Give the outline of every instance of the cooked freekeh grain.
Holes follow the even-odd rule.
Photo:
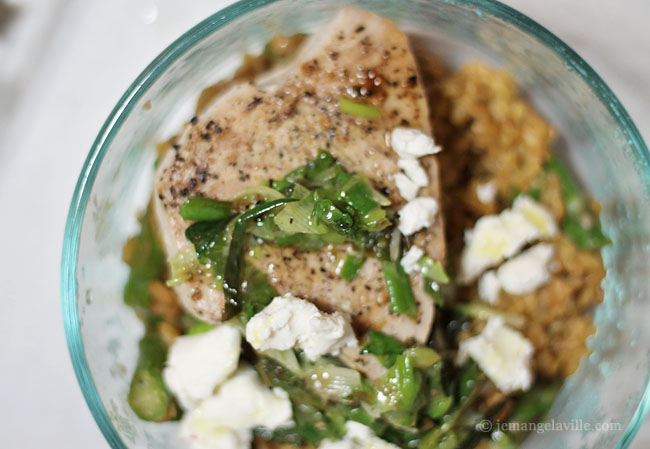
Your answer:
[[[512,77],[508,73],[491,69],[479,63],[468,64],[453,74],[435,57],[428,55],[420,61],[428,90],[434,134],[437,141],[444,149],[440,156],[443,208],[450,254],[457,253],[462,245],[464,231],[471,228],[481,215],[497,213],[510,204],[515,193],[541,187],[540,200],[559,223],[564,218],[565,208],[558,178],[554,173],[543,173],[543,166],[551,157],[554,130],[523,100]],[[552,277],[548,283],[534,292],[523,295],[502,294],[496,306],[500,309],[525,317],[525,324],[521,330],[535,346],[534,369],[541,378],[550,379],[568,376],[576,370],[582,356],[588,353],[585,339],[596,330],[591,321],[591,308],[603,300],[601,285],[605,272],[598,250],[581,250],[569,239],[560,235],[554,240],[555,252]],[[476,195],[476,185],[492,181],[498,190],[494,200],[483,204]],[[475,289],[461,293],[477,296]]]

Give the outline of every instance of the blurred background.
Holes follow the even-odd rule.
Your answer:
[[[107,115],[131,82],[158,53],[194,24],[229,4],[230,0],[0,0],[0,246],[0,277],[4,309],[0,317],[0,397],[4,401],[0,410],[0,448],[108,448],[91,416],[78,387],[68,355],[60,312],[59,289],[59,264],[65,220],[72,193],[87,152]],[[563,39],[592,65],[619,97],[646,138],[650,140],[650,38],[650,0],[506,0],[508,4],[533,18]],[[650,425],[648,421],[631,447],[637,449],[650,448]]]

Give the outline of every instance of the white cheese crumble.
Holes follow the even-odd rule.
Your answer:
[[[479,201],[484,204],[490,204],[496,199],[497,191],[496,185],[493,180],[476,186],[476,194]]]
[[[337,355],[342,347],[349,346],[357,346],[358,342],[349,322],[338,311],[332,314],[322,313],[313,303],[289,294],[275,297],[268,306],[250,319],[246,327],[246,339],[255,349],[263,351],[271,349],[286,350],[295,347],[303,349],[307,358],[313,361],[326,354]]]
[[[419,186],[412,181],[403,173],[398,173],[394,175],[395,184],[398,190],[403,198],[408,201],[415,199],[420,188]]]
[[[426,197],[419,197],[410,201],[400,209],[398,213],[399,217],[399,224],[398,228],[403,235],[407,236],[411,235],[420,230],[429,227],[434,223],[438,209],[438,203],[434,198]]]
[[[287,393],[279,388],[270,389],[261,383],[257,374],[252,368],[248,367],[240,370],[220,387],[216,394],[202,401],[198,407],[185,414],[180,427],[180,435],[189,445],[190,449],[250,449],[253,437],[252,431],[255,427],[262,426],[271,430],[280,427],[292,425],[292,406]]]
[[[417,159],[398,159],[398,166],[403,170],[406,175],[413,183],[419,187],[423,187],[428,185],[429,181],[428,176],[426,172]]]
[[[240,354],[241,336],[240,331],[235,327],[228,325],[220,325],[203,334],[187,336],[181,336],[175,339],[169,350],[167,362],[163,372],[163,377],[166,385],[177,398],[184,409],[191,409],[201,400],[212,395],[215,389],[229,377],[237,368]]]
[[[554,252],[554,248],[552,244],[546,243],[540,243],[512,258],[500,266],[497,271],[497,275],[499,283],[506,292],[517,295],[529,293],[535,290],[547,282],[550,278],[549,265]]]
[[[346,424],[347,431],[345,437],[340,441],[325,440],[320,444],[319,449],[398,449],[398,447],[374,435],[371,429],[364,425],[353,421],[348,421]]]
[[[478,284],[478,294],[480,299],[492,305],[494,305],[498,299],[500,290],[501,290],[501,285],[495,271],[493,270],[489,270],[484,273],[479,279]]]
[[[504,325],[502,318],[498,317],[491,317],[482,333],[461,342],[459,348],[457,363],[462,364],[470,357],[478,364],[481,369],[503,393],[507,394],[519,390],[526,390],[530,388],[533,378],[530,364],[534,349],[532,343],[518,332]]]
[[[404,270],[407,274],[411,274],[419,269],[418,261],[424,256],[424,252],[420,247],[413,245],[402,258],[400,262]]]
[[[399,173],[394,176],[396,186],[402,197],[408,201],[415,199],[420,188],[428,185],[429,179],[427,174],[423,167],[419,163],[418,158],[427,155],[438,153],[442,149],[435,145],[434,141],[431,137],[420,130],[412,128],[398,128],[393,129],[390,135],[389,144],[399,157],[398,166],[402,169],[404,173]]]
[[[478,219],[473,229],[466,231],[465,236],[465,245],[461,257],[461,267],[459,281],[466,283],[471,282],[487,269],[518,253],[525,245],[538,239],[551,237],[558,229],[549,212],[545,208],[528,197],[521,195],[516,199],[512,209],[506,209],[498,215],[487,215]]]
[[[390,140],[390,144],[393,150],[403,159],[415,159],[426,155],[435,154],[441,151],[441,147],[435,145],[434,141],[431,137],[420,130],[412,128],[407,128],[397,127],[392,130]]]
[[[525,217],[527,221],[534,225],[542,238],[549,238],[555,235],[557,231],[557,225],[548,209],[528,196],[526,195],[519,195],[515,200],[512,207],[513,211],[520,213]]]

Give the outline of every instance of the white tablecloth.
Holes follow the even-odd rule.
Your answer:
[[[67,352],[59,306],[59,263],[65,218],[76,179],[95,135],[114,104],[143,67],[183,31],[227,4],[229,0],[117,0],[105,1],[71,0],[10,0],[0,10],[0,203],[2,207],[0,226],[0,283],[3,311],[0,315],[0,378],[1,418],[0,448],[104,448],[108,447],[82,399]],[[647,140],[650,136],[650,92],[646,83],[650,78],[650,1],[644,0],[510,0],[506,2],[535,18],[570,44],[604,77],[631,113]],[[632,447],[638,449],[650,447],[650,426],[646,425]]]

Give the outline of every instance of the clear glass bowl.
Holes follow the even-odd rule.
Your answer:
[[[535,433],[526,441],[525,448],[627,448],[650,406],[648,389],[650,336],[647,320],[650,315],[650,155],[630,117],[604,82],[577,54],[537,23],[500,3],[484,0],[353,0],[251,0],[233,4],[194,27],[158,56],[130,87],[110,115],[92,147],[76,187],[66,227],[62,263],[62,307],[69,348],[78,380],[89,406],[104,435],[113,448],[148,448],[181,447],[172,436],[175,424],[151,424],[138,420],[126,403],[129,378],[137,358],[137,342],[144,329],[133,313],[122,302],[122,291],[128,269],[121,261],[121,246],[137,229],[136,215],[145,205],[150,194],[155,142],[171,135],[182,120],[188,118],[200,89],[232,73],[245,52],[257,52],[274,33],[310,32],[344,6],[354,4],[389,17],[455,65],[470,60],[482,60],[512,72],[533,103],[559,131],[558,151],[568,160],[592,195],[603,205],[602,224],[614,243],[602,251],[607,271],[604,302],[596,311],[597,332],[589,341],[593,354],[582,361],[578,372],[565,383],[549,417],[552,423],[567,423],[572,430]]]

